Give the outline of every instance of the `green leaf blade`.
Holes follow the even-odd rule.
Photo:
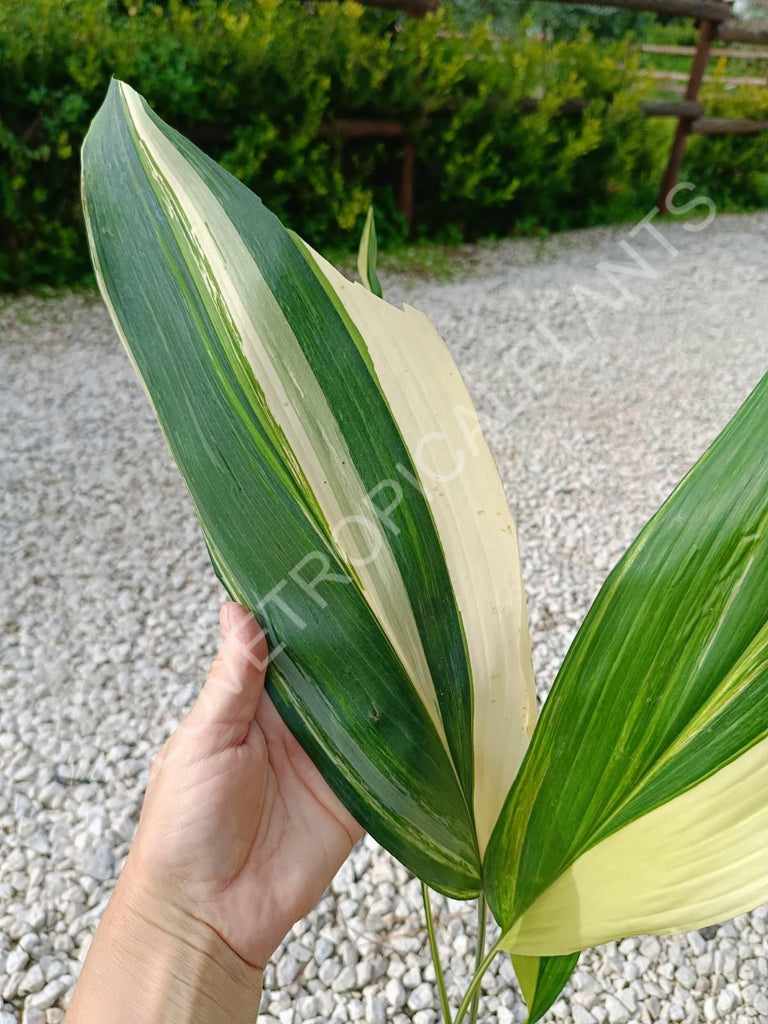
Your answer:
[[[768,591],[768,461],[765,456],[768,415],[768,376],[639,536],[604,585],[563,664],[520,773],[491,840],[484,877],[490,903],[507,934],[507,948],[526,954],[561,954],[639,931],[666,932],[686,930],[742,913],[768,898],[768,860],[758,858],[757,848],[768,841],[768,792],[759,780],[768,777],[768,637],[765,596]]]

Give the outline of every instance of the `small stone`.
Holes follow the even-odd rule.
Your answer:
[[[60,960],[52,959],[45,969],[45,981],[47,982],[51,981],[60,976],[67,973],[67,969]]]
[[[696,958],[696,971],[701,976],[708,976],[712,974],[713,968],[713,957],[710,952],[706,952]]]
[[[707,948],[707,942],[699,931],[690,933],[688,937],[690,945],[697,956],[705,952]]]
[[[414,936],[393,936],[389,941],[390,946],[398,952],[402,954],[413,953],[418,953],[421,947],[421,940]]]
[[[50,982],[40,991],[28,997],[26,1005],[32,1008],[44,1010],[54,1005],[67,989],[71,983],[71,979],[58,978]]]
[[[596,1018],[585,1007],[577,1003],[572,1005],[571,1011],[574,1024],[596,1024]]]
[[[314,959],[317,964],[321,965],[333,955],[335,950],[335,945],[325,938],[321,936],[316,941],[314,949]]]
[[[319,979],[326,985],[331,985],[341,970],[341,966],[338,958],[334,956],[324,961],[320,966],[318,973]]]
[[[422,1009],[414,1013],[412,1019],[412,1024],[435,1024],[437,1017],[436,1012],[432,1009]]]
[[[642,940],[640,946],[640,952],[652,960],[656,960],[659,958],[661,951],[661,947],[658,939],[652,935]]]
[[[399,1009],[405,1005],[407,997],[406,990],[398,978],[391,978],[387,983],[385,990],[385,995],[388,1005],[395,1009]]]
[[[408,999],[408,1007],[414,1011],[425,1009],[432,1006],[434,998],[432,986],[427,983],[422,983],[413,989]]]
[[[9,975],[24,969],[29,961],[29,955],[25,950],[20,947],[15,947],[8,955],[6,960],[5,973]]]
[[[340,972],[334,980],[331,987],[334,992],[342,993],[353,990],[356,986],[356,976],[355,967],[348,965],[342,968]]]
[[[359,960],[359,953],[355,946],[350,942],[346,940],[339,944],[338,952],[341,961],[344,966],[355,966]]]
[[[318,1015],[319,1009],[319,1004],[318,999],[314,996],[307,996],[299,998],[296,1002],[296,1012],[301,1020],[306,1020]]]
[[[27,1003],[24,1007],[21,1018],[21,1024],[46,1024],[46,1015],[44,1010],[32,1007]]]
[[[278,987],[283,988],[292,984],[295,980],[301,968],[301,964],[294,957],[289,954],[284,954],[278,958],[276,965],[276,978]]]
[[[710,996],[705,999],[703,1009],[704,1016],[707,1021],[714,1022],[718,1020],[717,1007],[714,998]]]
[[[17,847],[5,858],[4,867],[6,871],[22,871],[26,868],[27,860],[25,853],[21,848]]]
[[[656,1021],[659,1017],[661,1012],[661,1004],[659,998],[655,995],[646,996],[645,1006],[652,1020]]]
[[[39,964],[33,964],[27,972],[19,985],[18,991],[20,995],[24,995],[39,992],[45,987],[45,976],[41,967]]]
[[[686,965],[678,968],[675,975],[676,979],[684,988],[689,990],[693,988],[697,979],[694,971]]]
[[[406,989],[415,989],[422,981],[421,970],[415,966],[406,970],[402,977],[402,983]]]
[[[752,1004],[755,1010],[760,1014],[764,1016],[768,1016],[768,997],[762,992],[758,992],[754,999]]]
[[[356,986],[360,991],[373,981],[374,975],[374,968],[370,960],[363,960],[358,963],[355,968],[356,982]]]
[[[400,958],[396,956],[389,956],[386,968],[387,977],[401,979],[406,970],[406,966]]]
[[[298,941],[292,941],[288,946],[287,952],[302,964],[309,962],[312,958],[312,951]]]
[[[717,1012],[721,1016],[731,1013],[735,1008],[737,1004],[737,998],[732,990],[725,988],[719,993],[717,1000]]]
[[[584,970],[575,972],[572,978],[574,988],[578,991],[585,991],[590,993],[596,995],[602,992],[602,987],[597,979],[590,973]]]
[[[41,945],[41,938],[36,932],[27,932],[20,937],[18,944],[19,947],[28,953],[31,953]]]
[[[15,998],[24,975],[22,971],[15,971],[8,976],[1,993],[4,1001],[9,1002]]]
[[[107,881],[114,877],[115,869],[115,860],[113,851],[109,848],[103,847],[88,855],[83,862],[83,869],[86,875],[100,882]]]
[[[386,1024],[386,1005],[384,1001],[376,996],[369,994],[365,998],[365,1018],[366,1024]]]
[[[348,1015],[350,1021],[362,1021],[364,1018],[364,1005],[361,999],[354,997],[350,997],[346,1003],[346,1007]]]
[[[719,925],[714,925],[699,929],[699,933],[702,938],[708,941],[715,938],[717,936],[719,929]]]
[[[629,1024],[630,1016],[627,1006],[613,995],[609,993],[605,998],[605,1006],[610,1024]]]

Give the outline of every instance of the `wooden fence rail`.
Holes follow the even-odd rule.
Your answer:
[[[754,86],[759,87],[767,85],[766,77],[746,76],[710,75],[703,74],[702,82],[719,82],[726,85],[735,86]],[[665,81],[683,83],[687,83],[689,79],[689,74],[681,72],[651,69],[641,69],[641,73],[646,77],[659,81]]]
[[[768,22],[746,22],[726,21],[718,24],[717,39],[723,42],[752,44],[757,45],[768,45]]]
[[[760,61],[768,60],[768,51],[719,47],[713,47],[710,54],[713,59]],[[637,48],[640,52],[659,55],[682,56],[691,57],[695,55],[696,50],[695,46],[653,44],[643,44]],[[718,29],[718,40],[720,36],[720,29]]]

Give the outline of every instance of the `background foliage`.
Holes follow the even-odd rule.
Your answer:
[[[351,3],[301,3],[297,0],[166,0],[164,4],[127,0],[18,0],[0,7],[0,288],[71,283],[90,277],[79,203],[79,146],[112,74],[129,82],[168,120],[251,186],[282,219],[318,247],[353,245],[369,201],[375,201],[380,236],[384,247],[406,234],[395,203],[403,149],[397,140],[318,138],[320,124],[341,117],[400,119],[413,132],[417,154],[414,235],[448,242],[516,231],[554,230],[632,217],[652,206],[672,124],[643,118],[636,105],[647,89],[628,41],[595,40],[584,30],[553,38],[520,21],[509,39],[494,38],[487,23],[473,21],[465,4],[419,21]],[[745,139],[695,139],[686,173],[705,185],[719,206],[755,207],[768,199],[764,135]],[[760,116],[754,103],[766,105],[756,89],[748,102],[733,96],[724,100],[730,115]],[[561,101],[576,97],[589,99],[587,110],[576,116],[556,116]],[[521,115],[517,102],[530,96],[541,100],[538,111]]]

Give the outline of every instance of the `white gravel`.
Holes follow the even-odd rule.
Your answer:
[[[2,673],[0,683],[0,1023],[51,1024],[61,1020],[78,971],[131,839],[150,760],[194,697],[215,649],[220,593],[180,479],[101,304],[91,295],[68,294],[52,299],[20,298],[0,309],[3,477]],[[480,407],[517,517],[530,603],[538,678],[543,695],[598,585],[639,528],[768,368],[768,214],[719,218],[699,233],[672,222],[661,227],[666,246],[647,231],[600,230],[464,250],[468,270],[451,283],[384,277],[390,298],[404,299],[430,313],[452,346]],[[267,973],[262,1024],[354,1021],[435,1024],[439,1017],[421,919],[418,883],[366,838],[311,916],[296,927]],[[633,938],[588,952],[548,1019],[581,1024],[664,1021],[768,1022],[768,907],[717,928],[669,939]],[[436,898],[440,935],[453,994],[467,982],[473,950],[471,910]],[[511,1024],[525,1017],[508,959],[500,959],[486,979],[482,1021]],[[627,294],[610,309],[574,285],[607,295],[612,291],[595,267],[599,261],[631,262],[622,241],[638,247],[646,262],[642,277],[621,277]],[[592,329],[585,324],[584,305],[593,309]]]

